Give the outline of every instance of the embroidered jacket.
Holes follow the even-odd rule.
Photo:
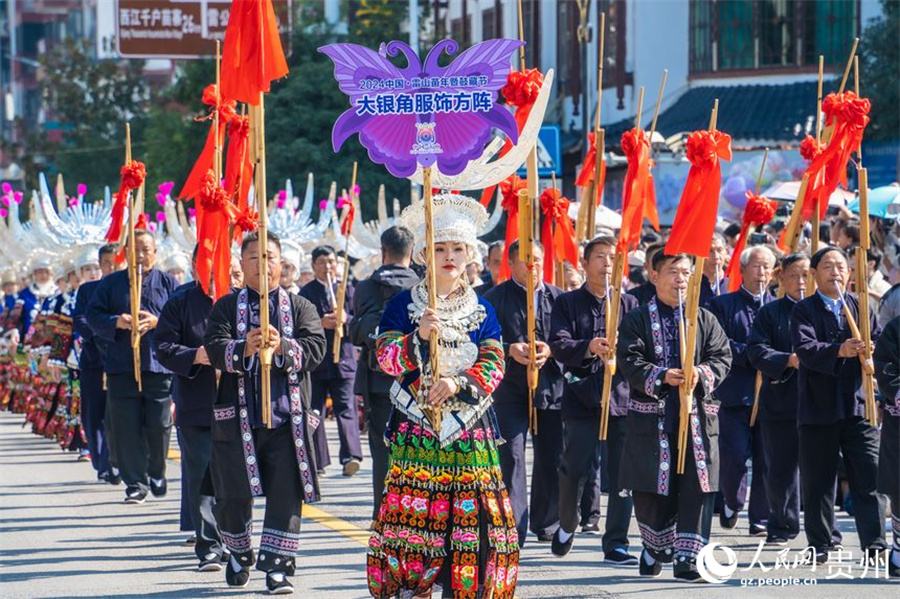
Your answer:
[[[257,327],[259,296],[255,291],[245,289],[220,298],[212,308],[203,340],[213,367],[222,371],[213,411],[212,432],[213,439],[212,474],[217,496],[240,498],[264,494],[254,440],[253,429],[261,426],[261,398],[258,391],[260,372],[258,353],[248,358],[244,354],[247,333]],[[281,353],[273,357],[271,376],[271,393],[273,426],[290,426],[294,438],[298,471],[306,503],[318,500],[318,487],[312,454],[311,431],[317,425],[309,417],[310,389],[309,372],[319,364],[325,352],[325,337],[315,308],[305,299],[278,288],[270,293],[270,324],[279,329],[281,337]]]
[[[663,382],[668,368],[681,368],[676,311],[665,305],[656,297],[647,304],[629,312],[621,322],[617,351],[618,367],[632,388],[629,403],[628,424],[619,485],[624,488],[664,495],[669,495],[670,478],[676,469],[679,398],[678,389]],[[698,315],[698,330],[694,363],[700,379],[694,390],[694,401],[689,423],[688,450],[692,451],[702,493],[718,491],[718,401],[713,398],[713,391],[728,374],[731,363],[731,352],[725,333],[711,312],[701,308]]]

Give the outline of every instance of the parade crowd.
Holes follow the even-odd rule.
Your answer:
[[[363,460],[362,435],[366,434],[372,466],[373,524],[365,571],[372,596],[428,597],[436,584],[447,598],[514,597],[519,550],[528,540],[563,558],[581,534],[602,534],[602,562],[655,578],[670,563],[675,579],[701,582],[696,555],[711,540],[714,517],[724,529],[735,529],[745,512],[748,533],[777,548],[804,534],[811,562],[825,563],[842,542],[835,511],[852,514],[864,556],[900,577],[900,247],[896,220],[870,219],[868,300],[856,297],[852,253],[860,241],[860,223],[842,209],[821,224],[819,250],[785,255],[776,243],[783,221],[774,220],[740,252],[733,251],[740,226],[721,222],[703,268],[686,467],[676,472],[679,388],[683,385],[681,311],[693,263],[687,254],[667,255],[664,233],[644,230],[639,249],[630,253],[620,304],[607,438],[599,442],[601,393],[611,350],[607,329],[617,232],[601,229],[579,249],[579,264],[559,264],[557,286],[544,280],[544,249],[536,242],[531,263],[522,260],[520,242],[484,244],[476,237],[487,216],[478,201],[443,193],[434,198],[435,266],[434,279],[423,278],[425,216],[416,204],[381,234],[381,266],[364,280],[351,281],[337,310],[343,253],[321,244],[301,263],[278,236],[268,232],[269,330],[260,329],[260,239],[255,231],[246,235],[231,268],[232,291],[215,302],[192,277],[194,265],[157,263],[157,236],[139,228],[132,239],[141,280],[139,319],[131,318],[128,272],[117,267],[118,245],[89,248],[65,265],[43,257],[29,262],[27,277],[4,273],[0,399],[5,409],[22,414],[36,434],[55,439],[80,462],[89,460],[99,481],[124,488],[124,503],[136,505],[168,493],[167,454],[174,425],[181,450],[184,529],[191,531],[199,571],[224,571],[228,586],[247,586],[252,565],[265,572],[269,593],[292,593],[303,503],[320,499],[319,479],[335,461],[344,477],[356,476]],[[862,354],[872,350],[879,416],[875,427],[864,416]],[[853,336],[848,317],[858,321],[860,300],[870,302],[872,348]],[[526,322],[526,287],[533,276],[536,344],[531,357]],[[254,551],[252,505],[258,496],[266,496],[265,519]],[[337,422],[340,454],[330,456],[324,423],[330,417]],[[725,272],[734,260],[742,278],[738,291],[728,292]],[[131,332],[140,331],[140,379],[135,378]],[[273,352],[270,381],[262,381],[259,354]],[[529,392],[526,372],[532,360],[539,369],[537,390]],[[633,516],[640,530],[640,546],[627,535]],[[271,407],[260,402],[264,384],[271,388]],[[435,335],[440,352],[435,362],[428,342]],[[436,309],[428,308],[428,291],[436,292]]]

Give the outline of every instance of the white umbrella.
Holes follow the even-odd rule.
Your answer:
[[[622,225],[622,218],[620,214],[601,204],[597,209],[595,220],[595,224],[597,228],[620,229]],[[568,214],[571,219],[577,221],[580,206],[580,202],[570,202],[569,207]]]
[[[769,199],[782,201],[795,202],[798,195],[801,183],[800,181],[791,181],[787,182],[776,182],[763,192],[761,195]],[[831,195],[829,199],[829,206],[843,207],[855,198],[855,194],[844,190],[838,187]]]

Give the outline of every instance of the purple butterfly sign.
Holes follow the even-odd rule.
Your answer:
[[[459,47],[454,40],[441,40],[429,51],[423,64],[411,47],[399,40],[383,44],[378,52],[356,44],[331,44],[318,49],[334,61],[336,79],[342,92],[348,96],[351,107],[338,118],[331,133],[333,146],[336,153],[351,135],[356,134],[373,162],[383,164],[396,177],[409,177],[419,167],[434,167],[444,175],[460,174],[470,161],[480,157],[495,128],[501,131],[515,144],[518,139],[518,130],[513,115],[502,105],[496,103],[498,90],[505,85],[510,66],[510,58],[523,43],[517,40],[497,39],[478,43],[464,51],[445,67],[439,66],[439,58],[444,51],[449,56],[455,55]],[[407,67],[400,68],[387,59],[401,54],[406,58]]]

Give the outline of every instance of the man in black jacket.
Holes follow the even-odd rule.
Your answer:
[[[799,461],[804,501],[804,526],[809,546],[815,549],[817,562],[824,564],[832,547],[832,525],[834,509],[834,487],[839,455],[843,455],[853,498],[855,520],[861,547],[870,559],[885,548],[885,504],[876,492],[879,446],[878,431],[864,417],[864,405],[861,399],[862,373],[859,357],[865,350],[865,342],[852,337],[844,312],[844,304],[858,320],[858,301],[855,296],[841,293],[849,277],[848,259],[842,249],[827,246],[815,253],[809,262],[819,291],[795,305],[791,318],[792,344],[800,362],[798,388]],[[872,341],[877,340],[879,333],[874,314],[870,314]]]
[[[198,568],[200,572],[220,571],[223,552],[213,513],[214,493],[211,484],[203,485],[208,470],[212,449],[212,436],[211,429],[212,407],[216,394],[216,373],[202,344],[213,302],[196,279],[196,246],[192,261],[194,281],[181,286],[172,295],[162,309],[154,338],[158,358],[161,364],[174,373],[173,400],[185,474],[183,486],[187,488],[190,513],[196,536],[195,552],[200,562]]]
[[[551,540],[559,525],[558,472],[562,450],[562,422],[560,414],[560,398],[562,390],[562,375],[558,364],[551,357],[548,343],[553,302],[562,292],[559,288],[542,282],[543,248],[537,243],[534,247],[534,259],[531,268],[521,259],[517,240],[507,249],[511,278],[491,288],[483,297],[493,305],[500,323],[506,361],[505,376],[493,394],[494,406],[501,435],[506,442],[498,447],[502,473],[516,520],[520,546],[524,543],[529,526],[541,541]],[[528,494],[528,482],[525,452],[530,423],[527,375],[529,356],[526,313],[526,287],[529,275],[534,278],[535,304],[536,360],[539,369],[538,384],[532,403],[535,416],[531,434],[534,453],[530,500]]]
[[[751,366],[763,374],[763,384],[759,393],[758,413],[756,426],[760,432],[763,453],[767,466],[765,486],[769,510],[767,522],[767,544],[784,545],[799,534],[800,498],[797,422],[797,389],[799,359],[793,351],[790,335],[790,316],[794,306],[805,297],[805,289],[810,260],[806,254],[792,254],[783,259],[779,281],[785,296],[760,308],[752,327],[746,347],[746,355]]]
[[[585,248],[583,262],[586,279],[584,286],[559,296],[553,307],[550,344],[554,356],[565,368],[565,383],[562,398],[562,414],[565,432],[559,479],[560,528],[554,537],[551,551],[558,556],[566,555],[571,548],[578,521],[579,502],[583,505],[582,493],[594,482],[602,448],[599,442],[600,410],[606,363],[610,349],[607,339],[606,321],[608,284],[613,268],[616,238],[601,236],[590,241]],[[637,559],[628,552],[628,531],[633,507],[631,497],[620,483],[619,469],[625,437],[629,392],[627,382],[618,372],[611,387],[608,433],[602,466],[608,479],[609,502],[602,542],[605,562],[619,565],[637,565]],[[618,321],[637,306],[637,300],[631,295],[621,294]]]
[[[882,425],[877,486],[879,492],[888,496],[890,500],[893,545],[889,554],[888,570],[891,577],[900,577],[900,317],[896,317],[886,324],[873,355],[875,374],[883,400],[884,411]]]
[[[354,317],[349,324],[350,342],[361,348],[354,389],[354,394],[363,395],[373,471],[372,479],[374,499],[373,518],[377,517],[384,489],[384,482],[388,471],[389,449],[385,442],[384,434],[391,411],[390,389],[395,379],[381,372],[375,357],[375,340],[379,323],[386,304],[396,293],[411,288],[420,279],[410,268],[411,256],[414,240],[413,235],[406,227],[392,226],[384,231],[381,236],[382,264],[369,278],[358,283],[354,297],[353,308]]]

